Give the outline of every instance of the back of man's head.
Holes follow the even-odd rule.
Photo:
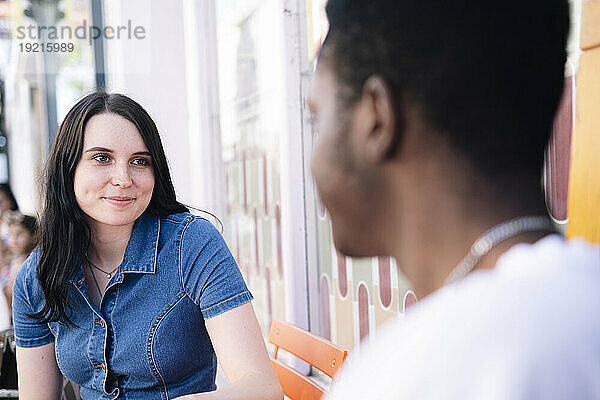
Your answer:
[[[438,132],[447,137],[450,143],[471,160],[488,176],[540,172],[543,152],[563,87],[569,17],[567,0],[526,0],[511,2],[492,0],[469,1],[329,0],[326,8],[330,29],[321,53],[322,61],[331,66],[340,87],[338,98],[341,106],[345,108],[357,101],[368,76],[380,75],[391,88],[397,105],[408,101],[417,106],[423,118]]]

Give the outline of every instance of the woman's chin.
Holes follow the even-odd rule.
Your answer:
[[[139,216],[140,215],[114,215],[108,216],[104,215],[97,217],[92,217],[90,222],[93,224],[98,224],[106,226],[112,226],[116,227],[121,226],[128,226],[132,225]]]

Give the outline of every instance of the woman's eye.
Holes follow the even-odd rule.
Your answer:
[[[108,156],[104,154],[99,154],[92,157],[92,158],[97,161],[101,163],[106,163],[110,160]]]
[[[135,165],[142,166],[149,165],[149,161],[147,159],[143,158],[138,158],[136,159],[135,159],[131,162]]]

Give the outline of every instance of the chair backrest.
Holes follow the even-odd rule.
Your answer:
[[[318,400],[327,392],[312,380],[290,367],[277,360],[278,350],[283,349],[308,363],[332,378],[339,371],[347,356],[347,351],[340,348],[331,342],[305,330],[279,320],[273,320],[271,327],[268,341],[275,346],[274,352],[271,361],[285,395],[293,400]]]

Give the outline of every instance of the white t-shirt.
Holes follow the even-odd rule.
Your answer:
[[[361,399],[600,399],[600,247],[592,246],[581,240],[564,241],[559,235],[551,235],[533,244],[518,244],[502,255],[494,270],[475,272],[464,279],[431,295],[410,311],[405,320],[396,320],[384,326],[362,351],[349,359],[329,398],[337,400]]]

